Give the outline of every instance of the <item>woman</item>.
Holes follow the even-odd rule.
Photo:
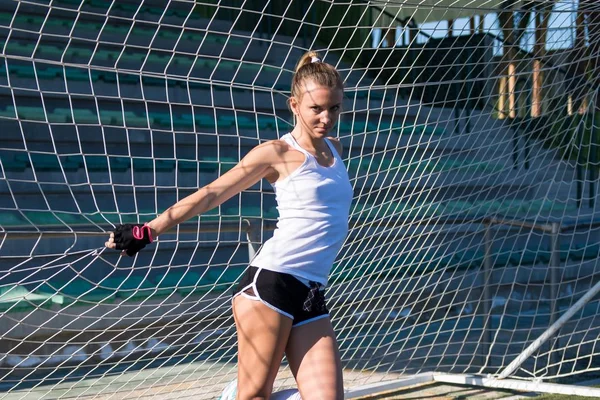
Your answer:
[[[238,337],[238,399],[269,399],[282,358],[285,354],[297,382],[298,389],[303,399],[343,399],[342,369],[334,332],[324,300],[323,289],[335,258],[347,234],[349,209],[352,197],[352,189],[341,157],[342,147],[338,140],[327,137],[339,118],[343,97],[343,82],[337,70],[331,65],[321,62],[317,53],[308,51],[298,62],[293,79],[289,106],[295,117],[295,127],[279,140],[270,141],[253,148],[237,166],[208,185],[180,201],[146,225],[121,225],[111,234],[106,247],[124,250],[131,256],[160,234],[196,215],[204,213],[265,178],[273,185],[280,215],[273,237],[265,243],[234,290],[233,311]]]

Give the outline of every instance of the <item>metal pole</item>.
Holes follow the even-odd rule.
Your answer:
[[[596,175],[598,166],[597,165],[597,158],[598,144],[596,135],[595,122],[595,112],[591,113],[590,138],[590,159],[588,165],[589,181],[589,185],[588,206],[593,209],[595,204],[595,194],[596,192],[595,185],[597,177]]]
[[[582,203],[583,191],[583,174],[581,162],[582,157],[581,154],[582,152],[580,151],[577,158],[576,163],[576,182],[577,186],[576,195],[576,203],[578,208],[580,208]],[[581,124],[577,124],[577,132],[578,144],[581,146],[583,143]]]
[[[551,301],[550,314],[550,326],[556,321],[557,311],[557,302],[559,294],[559,281],[558,277],[560,265],[560,224],[556,222],[552,223],[551,241],[550,274],[550,297]],[[550,356],[548,361],[556,366],[558,361],[556,352],[551,352],[557,343],[551,341],[549,345]]]
[[[253,219],[253,220],[246,219],[248,225],[248,229],[246,231],[246,235],[248,243],[248,251],[249,261],[252,261],[261,245],[261,221]]]
[[[516,371],[526,359],[530,357],[538,348],[550,338],[574,315],[599,293],[600,293],[600,280],[597,283],[555,322],[512,362],[504,369],[498,377],[498,379],[502,379],[506,378]]]
[[[492,339],[492,334],[490,325],[491,317],[491,303],[492,301],[490,287],[492,272],[492,261],[491,257],[492,251],[492,241],[491,232],[492,222],[485,222],[484,239],[484,275],[483,298],[483,333],[482,331],[483,340],[481,344],[482,355],[481,370],[487,367]]]

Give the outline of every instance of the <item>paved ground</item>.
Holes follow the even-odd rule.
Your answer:
[[[185,366],[173,368],[170,374],[153,377],[153,370],[126,373],[117,377],[107,377],[86,381],[80,381],[72,384],[64,383],[51,387],[46,386],[4,394],[0,393],[0,400],[47,400],[51,399],[112,400],[150,399],[157,400],[178,400],[189,399],[200,400],[217,399],[223,388],[230,382],[235,370],[235,366],[227,365],[214,365],[210,367],[204,366],[195,369],[192,376],[184,371]],[[424,384],[408,386],[400,390],[359,398],[366,400],[401,399],[421,400],[462,399],[485,400],[522,398],[515,392],[486,389],[432,382]],[[379,374],[354,372],[346,372],[346,377],[356,385],[366,385],[381,382],[383,377]],[[277,382],[280,389],[293,385],[293,380],[288,371],[282,369]]]

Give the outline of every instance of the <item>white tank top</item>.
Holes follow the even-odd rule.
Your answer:
[[[347,235],[349,214],[353,193],[346,168],[339,154],[328,140],[325,141],[334,157],[333,165],[326,167],[320,165],[314,156],[300,146],[289,132],[281,138],[295,149],[305,154],[305,161],[287,177],[273,184],[279,213],[279,218],[272,238],[266,241],[252,261],[251,265],[273,271],[291,274],[306,284],[311,280],[326,286],[329,273],[336,257]]]

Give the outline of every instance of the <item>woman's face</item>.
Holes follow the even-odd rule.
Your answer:
[[[313,138],[325,138],[335,125],[339,118],[343,97],[343,90],[339,88],[332,88],[321,86],[310,80],[306,80],[303,84],[302,91],[298,99],[293,96],[290,100],[290,106],[297,119],[297,124],[300,128],[302,133],[306,133]]]

